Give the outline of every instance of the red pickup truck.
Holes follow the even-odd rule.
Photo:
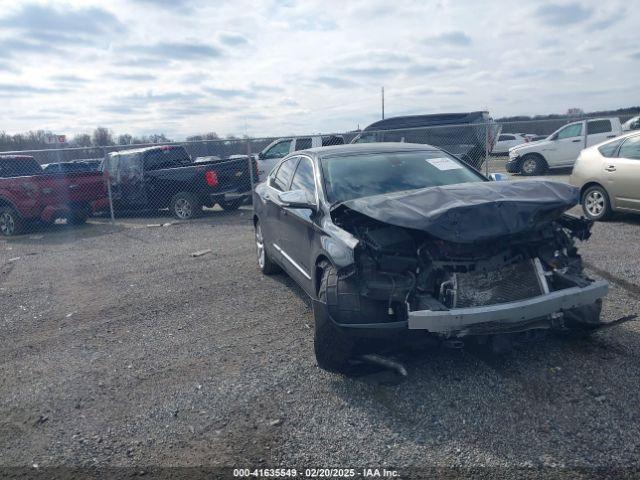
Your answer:
[[[68,223],[77,224],[84,223],[91,212],[91,204],[107,196],[102,172],[75,172],[61,174],[57,173],[49,174],[45,172],[33,157],[22,155],[0,155],[0,233],[5,236],[20,234],[28,222],[40,220],[49,223],[58,218],[66,218]]]

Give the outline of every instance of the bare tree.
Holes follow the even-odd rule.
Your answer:
[[[133,138],[130,134],[126,133],[118,136],[117,143],[119,145],[129,145],[133,143]]]
[[[71,141],[71,145],[77,147],[90,147],[92,143],[91,137],[89,134],[83,133],[84,134],[79,134],[75,135]]]
[[[92,142],[94,146],[107,146],[115,144],[113,140],[113,135],[110,129],[103,127],[97,127],[94,131],[92,137]]]

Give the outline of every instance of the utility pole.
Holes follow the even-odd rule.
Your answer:
[[[385,117],[385,111],[384,94],[384,87],[385,86],[381,87],[381,93],[382,111],[382,119],[386,118]]]

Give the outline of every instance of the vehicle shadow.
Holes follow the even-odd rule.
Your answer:
[[[406,367],[408,375],[404,382],[393,383],[394,378],[387,373],[370,374],[364,377],[333,376],[329,385],[330,390],[358,413],[353,416],[368,418],[364,423],[387,433],[398,445],[413,444],[448,451],[450,445],[464,446],[473,455],[514,462],[532,459],[534,465],[546,462],[542,455],[550,451],[555,462],[561,465],[571,465],[601,448],[601,438],[590,433],[604,428],[608,431],[623,431],[638,428],[637,419],[631,420],[622,413],[625,408],[615,392],[623,392],[624,404],[635,404],[640,398],[636,375],[637,351],[640,347],[640,334],[625,327],[623,344],[619,342],[612,330],[598,333],[587,339],[563,339],[551,336],[543,340],[521,345],[507,353],[497,354],[484,347],[455,350],[436,348],[398,352],[396,356]],[[608,447],[626,451],[623,436],[607,436]],[[581,444],[581,438],[590,439],[591,444]],[[370,401],[361,401],[364,394]]]

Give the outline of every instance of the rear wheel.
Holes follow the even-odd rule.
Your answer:
[[[585,214],[590,220],[601,220],[607,218],[611,213],[611,208],[608,196],[604,188],[598,185],[594,185],[586,189],[582,197],[582,207]]]
[[[175,217],[182,220],[188,220],[200,216],[202,213],[202,204],[195,195],[187,192],[180,192],[173,196],[170,205],[170,210]]]
[[[235,199],[230,201],[224,200],[220,200],[219,204],[223,210],[228,211],[232,211],[236,210],[240,207],[242,203],[242,199]]]
[[[80,225],[85,224],[89,216],[88,207],[83,207],[72,211],[70,215],[67,218],[67,222],[72,225]]]
[[[332,322],[329,316],[329,310],[327,298],[327,292],[337,280],[335,268],[326,261],[320,267],[322,270],[322,278],[318,294],[319,308],[324,309],[321,315],[315,315],[314,349],[317,362],[321,369],[333,372],[343,372],[348,366],[348,361],[353,354],[355,346],[353,340],[346,335],[341,329]]]
[[[0,209],[0,233],[4,236],[13,236],[22,233],[24,226],[24,221],[13,207],[4,207]]]
[[[256,249],[258,265],[262,273],[266,275],[269,275],[280,272],[280,267],[271,260],[265,248],[265,243],[261,228],[259,221],[256,221],[255,228],[255,237]]]
[[[543,158],[537,155],[529,154],[524,156],[521,162],[520,167],[520,174],[527,176],[536,175],[540,175],[545,172],[547,165]]]

